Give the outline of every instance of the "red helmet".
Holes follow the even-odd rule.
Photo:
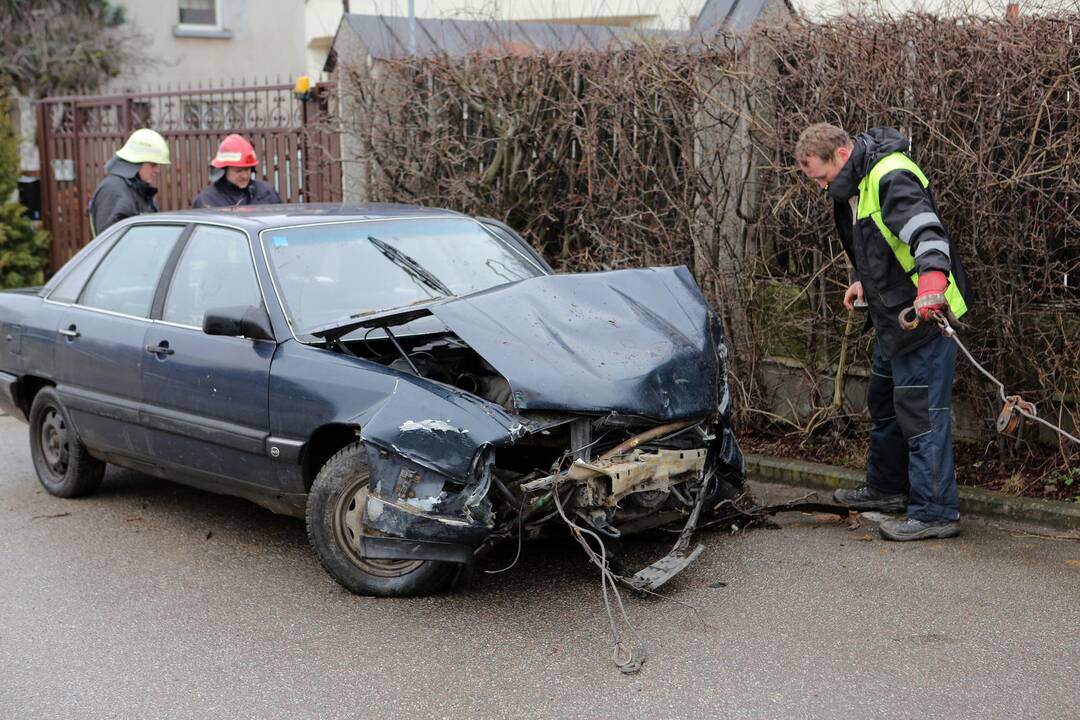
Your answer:
[[[253,167],[257,165],[257,160],[254,149],[250,142],[238,134],[229,134],[221,143],[218,148],[217,153],[211,164],[214,168],[237,167]]]

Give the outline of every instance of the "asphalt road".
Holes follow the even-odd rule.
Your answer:
[[[785,516],[781,529],[707,534],[703,558],[665,589],[675,602],[628,597],[627,610],[648,645],[649,659],[640,674],[625,677],[613,668],[598,576],[574,545],[562,541],[528,545],[518,566],[500,575],[478,575],[469,590],[411,601],[359,598],[342,591],[319,567],[300,524],[248,504],[114,469],[95,497],[60,500],[42,492],[30,464],[25,424],[0,416],[0,719],[45,718],[592,718],[602,716],[677,718],[1077,718],[1080,695],[1080,543],[1027,535],[968,518],[958,540],[897,545],[814,515]],[[665,544],[652,540],[633,544],[633,558],[643,565],[665,552]],[[789,490],[757,485],[773,501]],[[487,563],[493,568],[513,556],[510,552]]]

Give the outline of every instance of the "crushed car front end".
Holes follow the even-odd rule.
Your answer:
[[[718,322],[683,267],[533,278],[400,313],[381,314],[324,335],[336,340],[363,327],[365,340],[343,350],[368,353],[403,373],[391,396],[356,422],[367,449],[371,475],[358,542],[366,557],[469,562],[476,552],[519,534],[538,536],[563,509],[601,535],[612,539],[653,527],[683,525],[697,506],[709,507],[738,495],[743,483],[743,458],[730,426],[723,339]],[[445,329],[441,332],[395,333],[393,328],[417,324],[429,316]]]
[[[448,213],[429,213],[411,217],[319,223],[262,231],[262,245],[278,296],[296,340],[337,357],[333,365],[353,367],[357,384],[331,403],[355,405],[356,415],[335,417],[335,422],[359,432],[346,457],[324,465],[313,482],[306,509],[312,542],[331,574],[355,592],[414,594],[442,579],[430,563],[468,565],[477,554],[505,539],[532,537],[557,524],[581,521],[600,537],[612,538],[658,526],[693,525],[705,509],[739,494],[743,480],[742,456],[730,428],[721,326],[685,266],[555,275],[523,240],[507,228]],[[426,573],[424,582],[350,579],[356,566],[369,575]],[[293,373],[293,389],[318,382]]]

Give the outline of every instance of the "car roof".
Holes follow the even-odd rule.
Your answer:
[[[290,204],[258,205],[178,211],[139,216],[140,221],[160,222],[165,221],[201,221],[240,225],[253,232],[269,228],[310,224],[322,222],[338,222],[352,220],[368,220],[412,218],[459,218],[468,216],[451,210],[403,204],[383,203],[310,203],[306,204]]]

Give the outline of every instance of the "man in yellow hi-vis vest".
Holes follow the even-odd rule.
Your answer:
[[[953,537],[959,534],[958,496],[953,461],[950,409],[957,346],[941,335],[935,322],[921,323],[916,330],[902,331],[897,315],[914,304],[924,321],[932,311],[950,310],[958,318],[967,313],[969,298],[966,276],[934,202],[927,178],[909,156],[910,140],[891,128],[874,128],[852,139],[843,129],[822,122],[804,129],[794,151],[804,173],[820,185],[833,201],[838,234],[855,270],[855,278],[845,293],[844,304],[849,311],[865,302],[876,337],[867,401],[872,420],[866,484],[857,490],[837,490],[834,499],[854,509],[906,513],[906,517],[882,522],[881,535],[895,541]]]

